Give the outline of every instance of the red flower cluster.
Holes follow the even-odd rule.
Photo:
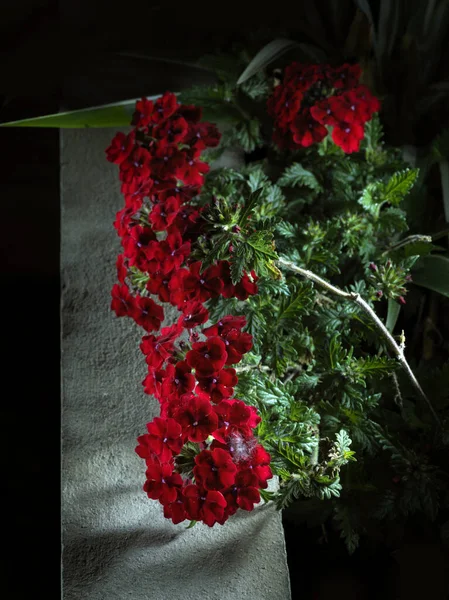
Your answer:
[[[137,102],[132,123],[135,127],[129,134],[117,133],[106,151],[108,160],[119,165],[125,207],[117,213],[114,225],[121,239],[123,253],[117,259],[118,284],[113,285],[111,307],[117,316],[130,316],[147,332],[140,346],[148,366],[148,373],[143,383],[145,392],[156,397],[160,403],[161,415],[146,425],[148,432],[138,438],[137,454],[146,461],[146,481],[144,489],[150,498],[159,500],[164,508],[164,515],[176,524],[186,519],[202,521],[208,525],[222,524],[240,508],[250,511],[260,499],[259,488],[267,488],[267,481],[272,475],[269,465],[270,456],[256,440],[252,431],[260,421],[255,409],[232,397],[238,380],[234,367],[252,347],[252,336],[242,331],[246,323],[245,317],[227,316],[214,325],[198,330],[210,318],[204,302],[220,295],[244,300],[257,292],[257,275],[245,273],[238,284],[232,284],[229,263],[222,260],[202,271],[202,262],[190,260],[191,247],[202,231],[201,211],[191,201],[200,191],[209,166],[200,160],[202,150],[219,144],[220,134],[214,125],[201,121],[201,108],[178,104],[175,95],[167,92],[154,103],[144,98]],[[199,445],[191,480],[184,478],[177,469],[177,459],[187,441]],[[171,304],[181,312],[177,323],[159,330],[164,319],[163,308],[157,301]],[[145,285],[133,286],[136,271]],[[185,331],[189,342],[180,339]]]
[[[364,136],[364,126],[380,108],[380,103],[371,93],[367,87],[358,83],[361,73],[359,65],[345,64],[337,68],[326,65],[306,65],[292,62],[285,70],[282,83],[276,86],[268,101],[268,112],[274,119],[273,141],[280,148],[295,149],[301,147],[307,147],[324,139],[328,133],[328,126],[332,127],[332,140],[348,154],[359,150],[360,143]]]

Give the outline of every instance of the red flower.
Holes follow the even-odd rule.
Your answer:
[[[116,213],[116,217],[113,226],[117,230],[117,234],[121,237],[128,234],[129,229],[135,210],[130,207],[126,207]]]
[[[310,113],[310,109],[304,109],[300,115],[296,118],[291,127],[294,142],[299,146],[308,147],[313,144],[321,142],[327,135],[327,129],[312,117]]]
[[[333,126],[338,125],[341,120],[340,117],[337,117],[337,113],[339,109],[338,102],[338,98],[334,96],[332,97],[326,98],[318,102],[310,108],[310,112],[313,118],[317,121],[323,125],[328,125]]]
[[[169,364],[166,369],[167,376],[162,386],[162,394],[168,398],[174,397],[176,398],[193,390],[195,386],[195,377],[192,375],[190,366],[184,361],[178,361],[175,365]]]
[[[379,99],[374,96],[369,89],[364,85],[359,85],[353,90],[349,93],[349,98],[356,100],[362,105],[365,112],[363,116],[363,120],[370,120],[372,115],[380,110],[381,106]]]
[[[166,274],[170,273],[173,269],[178,269],[189,255],[190,253],[190,242],[184,242],[180,233],[171,227],[166,239],[163,243],[166,250],[165,259],[162,268],[162,272]]]
[[[166,201],[155,204],[149,218],[155,231],[162,231],[167,229],[172,224],[176,217],[180,206],[179,199],[175,196],[171,196]]]
[[[208,147],[216,147],[220,143],[221,135],[216,126],[207,122],[199,123],[191,124],[189,130],[187,138],[189,144],[194,147],[196,152],[200,152]]]
[[[299,111],[303,97],[302,92],[293,85],[278,85],[274,90],[273,94],[268,100],[267,106],[268,110],[268,114],[276,118],[277,127],[285,127],[293,121]]]
[[[219,419],[219,428],[213,434],[214,438],[223,443],[226,443],[226,438],[233,434],[243,435],[248,437],[252,435],[252,429],[257,426],[261,419],[257,414],[254,408],[247,405],[243,402],[234,398],[233,400],[223,400],[214,408]]]
[[[224,336],[222,336],[226,346],[226,350],[228,354],[226,365],[238,364],[241,360],[243,355],[251,350],[253,344],[252,341],[252,335],[246,332],[240,332],[235,329],[230,331]]]
[[[119,165],[127,158],[134,148],[135,138],[134,131],[126,135],[124,133],[118,132],[114,137],[110,145],[106,150],[107,158],[108,161]]]
[[[159,139],[162,145],[177,144],[183,142],[187,134],[189,127],[187,122],[183,117],[178,115],[166,120],[155,128],[152,134]]]
[[[195,123],[201,120],[202,114],[202,108],[194,105],[185,105],[183,104],[178,107],[177,113],[182,116],[190,123]]]
[[[123,236],[122,243],[125,257],[128,258],[130,266],[136,266],[145,272],[145,264],[148,260],[146,251],[150,244],[150,242],[156,239],[154,232],[150,228],[137,225],[130,230],[129,234]]]
[[[160,301],[165,303],[170,301],[170,294],[169,285],[171,277],[170,275],[166,275],[159,271],[157,271],[153,273],[152,272],[150,280],[146,283],[146,289],[152,294],[157,295]]]
[[[162,385],[167,377],[167,372],[163,369],[159,369],[152,366],[149,366],[147,375],[141,384],[144,386],[144,393],[155,396],[156,398],[160,399],[162,391]]]
[[[218,296],[223,287],[223,283],[221,279],[221,268],[215,264],[209,267],[202,273],[200,273],[202,265],[201,261],[198,261],[191,264],[189,268],[191,276],[190,286],[194,282],[194,286],[196,289],[196,293],[195,297],[201,301],[204,302],[210,298],[214,298]],[[184,283],[184,285],[189,285],[188,278]]]
[[[160,97],[155,101],[152,120],[154,124],[160,123],[174,114],[179,106],[177,102],[175,94],[167,91]]]
[[[191,301],[186,303],[183,307],[183,315],[179,318],[178,323],[180,325],[184,328],[190,329],[198,326],[206,322],[209,318],[209,314],[207,310],[201,302],[195,301]]]
[[[202,333],[207,336],[216,335],[220,336],[225,343],[228,355],[226,365],[236,364],[241,361],[243,354],[247,353],[252,347],[252,338],[251,334],[245,332],[241,333],[241,328],[246,325],[246,320],[244,316],[235,316],[229,315],[222,318],[217,324],[204,329]]]
[[[203,487],[208,490],[220,490],[233,484],[237,470],[237,466],[233,463],[231,455],[223,449],[217,448],[212,451],[204,450],[194,457],[196,465],[193,470],[196,481]]]
[[[151,162],[151,175],[154,181],[154,189],[155,193],[161,191],[161,187],[167,188],[171,188],[171,184],[157,182],[155,181],[169,179],[176,175],[177,170],[181,168],[185,165],[186,159],[185,153],[178,150],[177,146],[168,146],[164,145],[159,147],[152,153]]]
[[[226,505],[226,501],[221,493],[217,491],[208,491],[202,490],[195,484],[185,486],[183,492],[185,500],[185,509],[189,518],[193,520],[202,521],[211,528],[216,522],[220,522],[224,515]]]
[[[137,128],[141,128],[147,126],[151,122],[153,114],[154,106],[153,102],[145,97],[142,97],[142,99],[136,102],[136,106],[133,115],[131,124]]]
[[[192,345],[192,350],[187,352],[186,359],[187,363],[193,368],[202,376],[210,375],[222,369],[226,362],[227,358],[226,346],[222,339],[217,336],[208,338],[205,342],[197,342]]]
[[[208,337],[212,336],[216,336],[225,337],[230,331],[235,330],[241,331],[241,330],[246,324],[246,317],[242,315],[241,316],[227,315],[222,317],[221,317],[218,323],[203,329],[202,333]]]
[[[218,423],[218,419],[209,400],[200,396],[195,396],[192,394],[186,404],[174,410],[174,417],[180,424],[184,433],[191,442],[203,442],[216,428]]]
[[[363,126],[358,123],[343,123],[341,127],[334,127],[332,134],[332,138],[336,145],[342,148],[345,153],[351,153],[359,150],[361,140],[363,139],[364,133]]]
[[[186,185],[203,185],[204,181],[204,175],[208,173],[210,169],[209,164],[197,160],[193,157],[188,157],[185,163],[177,168],[175,172],[176,177],[182,180]]]
[[[234,287],[234,296],[240,300],[246,300],[249,295],[254,295],[258,293],[258,287],[256,283],[258,278],[254,271],[251,271],[251,274],[244,273],[242,279]],[[223,297],[229,297],[223,293]]]
[[[146,262],[139,270],[145,271],[153,277],[155,273],[161,272],[163,263],[166,257],[167,251],[168,251],[166,241],[150,241],[147,247],[143,250]]]
[[[173,454],[177,455],[181,450],[183,445],[182,430],[180,425],[173,418],[163,419],[156,416],[152,422],[147,424],[148,434],[143,435],[138,437],[139,446],[136,449],[137,454],[142,458],[151,458],[152,453],[158,457],[161,462],[169,462],[172,458]]]
[[[128,271],[127,267],[125,263],[125,259],[123,254],[119,254],[117,258],[116,263],[117,273],[117,277],[120,283],[124,284],[125,283],[125,279],[128,273]]]
[[[237,384],[238,380],[235,369],[231,368],[221,370],[217,373],[206,377],[197,374],[198,387],[209,395],[212,402],[218,404],[223,399],[231,397],[233,393],[233,387]]]
[[[158,330],[164,318],[164,312],[162,307],[154,302],[151,298],[138,296],[137,295],[135,304],[132,309],[130,314],[137,324],[143,327],[147,331]]]
[[[254,505],[260,503],[260,494],[257,488],[257,478],[249,477],[245,473],[239,472],[236,476],[235,483],[228,489],[222,492],[227,502],[228,508],[233,515],[239,507],[244,510],[251,511],[254,509]]]
[[[253,448],[251,455],[248,460],[244,461],[241,466],[241,472],[246,474],[249,478],[251,475],[251,471],[258,481],[258,487],[265,489],[267,486],[267,480],[272,477],[272,472],[269,466],[271,458],[268,452],[259,444]]]
[[[332,76],[333,82],[333,87],[337,89],[350,89],[356,86],[358,82],[361,75],[361,67],[357,64],[352,65],[348,64],[343,65],[333,70]]]
[[[130,315],[133,310],[135,305],[135,301],[134,297],[130,294],[129,289],[127,285],[121,285],[115,284],[112,289],[111,292],[112,297],[111,308],[116,314],[118,318],[122,316]]]
[[[177,494],[176,499],[172,502],[164,503],[164,518],[171,519],[174,524],[178,524],[184,521],[187,517],[184,505],[184,497],[180,488],[176,488],[176,492]]]
[[[135,179],[140,181],[149,179],[150,173],[150,162],[151,156],[148,150],[142,147],[136,147],[126,158],[120,165],[120,177],[121,181],[128,183]]]
[[[173,471],[173,467],[168,464],[159,464],[153,463],[147,467],[146,475],[147,479],[144,485],[144,489],[150,499],[158,499],[163,504],[173,503],[177,499],[178,495],[177,490],[181,488],[183,481],[181,476]]]
[[[153,183],[152,179],[148,179],[144,181],[133,180],[128,183],[122,183],[121,187],[121,191],[124,196],[126,206],[133,208],[135,212],[140,209],[142,202],[145,197],[149,197],[152,189]]]
[[[162,329],[159,336],[149,335],[143,337],[140,346],[141,351],[146,355],[146,361],[148,365],[158,368],[172,355],[174,348],[174,343],[181,334],[183,330],[179,325],[175,324],[173,325]]]
[[[180,232],[183,236],[187,230],[195,225],[201,213],[195,207],[187,205],[183,205],[178,212],[174,221],[173,224]]]

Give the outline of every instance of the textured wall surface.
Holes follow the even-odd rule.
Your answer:
[[[146,372],[144,358],[139,349],[141,330],[129,319],[117,319],[110,311],[110,290],[115,281],[115,260],[121,246],[111,223],[122,204],[116,167],[106,162],[104,152],[115,130],[69,130],[61,133],[62,265],[63,300],[62,307],[62,381],[63,385],[62,440],[63,600],[98,600],[102,599],[165,600],[198,599],[219,600],[290,600],[290,592],[281,515],[269,506],[260,505],[251,513],[240,511],[223,526],[215,525],[212,529],[200,523],[188,531],[185,523],[176,526],[164,518],[159,503],[148,499],[143,491],[144,463],[135,453],[136,437],[145,432],[145,424],[158,414],[158,402],[145,395],[141,384]]]

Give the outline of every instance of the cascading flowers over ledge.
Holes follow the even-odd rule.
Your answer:
[[[319,499],[323,521],[333,514],[351,551],[370,520],[411,513],[405,499],[416,491],[413,510],[435,511],[442,493],[441,470],[418,450],[407,445],[407,415],[416,410],[423,421],[423,436],[431,435],[434,444],[443,444],[442,419],[405,359],[404,342],[392,334],[399,306],[405,302],[412,267],[419,255],[434,249],[426,235],[397,240],[407,228],[405,214],[398,205],[415,184],[419,171],[406,168],[396,150],[383,148],[378,101],[362,83],[359,65],[328,66],[293,63],[270,75],[258,73],[241,85],[225,80],[213,88],[196,88],[177,96],[169,91],[154,102],[144,98],[137,102],[130,133],[117,133],[106,152],[108,160],[118,165],[125,205],[114,222],[123,250],[117,260],[118,283],[112,288],[112,310],[119,316],[130,316],[145,332],[140,346],[148,368],[143,390],[160,402],[160,415],[147,424],[147,432],[139,437],[136,452],[146,463],[145,493],[162,505],[165,517],[176,523],[201,521],[208,525],[222,524],[240,508],[250,512],[262,498],[283,509],[297,499]],[[246,160],[240,169],[209,167],[227,147],[240,148]],[[202,119],[203,112],[229,124],[221,135],[216,125]],[[358,492],[371,504],[364,521]],[[401,421],[401,436],[394,440],[389,426]],[[268,492],[268,481],[276,473],[280,488]],[[417,469],[426,477],[412,481],[408,473]],[[169,306],[171,324],[164,326],[164,306]]]

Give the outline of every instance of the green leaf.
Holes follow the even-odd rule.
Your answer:
[[[407,169],[403,171],[395,173],[386,184],[383,191],[383,200],[395,206],[399,204],[411,189],[416,181],[419,174],[419,169]]]
[[[243,120],[236,126],[235,133],[236,140],[240,143],[244,151],[248,153],[254,151],[257,147],[261,145],[262,139],[261,141],[260,122],[256,119]]]
[[[356,359],[354,368],[362,375],[366,377],[374,376],[380,378],[384,375],[388,375],[397,368],[398,362],[394,359],[377,356],[369,356],[365,358]]]
[[[253,191],[250,196],[239,218],[238,223],[240,227],[244,227],[249,216],[253,211],[260,201],[264,193],[264,189],[260,187],[260,189]]]
[[[232,283],[235,285],[241,280],[248,260],[248,256],[246,250],[246,243],[240,243],[235,246],[234,251],[232,255],[232,259],[230,263],[230,271]]]
[[[254,232],[246,241],[253,249],[272,259],[278,259],[278,255],[273,248],[272,232],[263,230]]]
[[[400,309],[400,304],[389,297],[388,302],[388,307],[386,323],[386,327],[391,334],[393,332],[399,315]]]
[[[279,38],[272,41],[262,48],[256,55],[242,73],[237,82],[238,86],[267,66],[286,52],[291,49],[299,46],[299,44],[291,40]]]
[[[369,0],[356,0],[356,3],[360,9],[366,16],[367,17],[370,24],[374,31],[374,21],[370,5],[368,1]]]
[[[292,326],[292,322],[297,322],[300,316],[307,313],[312,301],[313,293],[311,290],[310,285],[302,285],[297,292],[289,297],[286,297],[281,303],[279,309],[278,324],[282,326],[288,327]]]
[[[185,104],[193,104],[202,108],[203,118],[207,120],[225,122],[233,125],[240,123],[242,117],[238,109],[233,101],[233,90],[227,83],[213,86],[194,86],[181,92],[178,96],[180,101]]]
[[[116,127],[129,126],[135,108],[136,100],[128,100],[120,102],[71,111],[42,116],[5,123],[0,123],[0,127],[33,127],[56,128],[75,128],[108,127]],[[148,98],[153,100],[159,97],[159,95]]]
[[[277,185],[293,187],[300,185],[307,187],[318,193],[322,191],[322,187],[312,172],[305,169],[298,163],[294,163],[285,170],[283,174],[277,182]]]
[[[417,262],[412,271],[413,282],[417,285],[437,292],[449,298],[449,256],[433,254],[432,255],[422,256]]]

